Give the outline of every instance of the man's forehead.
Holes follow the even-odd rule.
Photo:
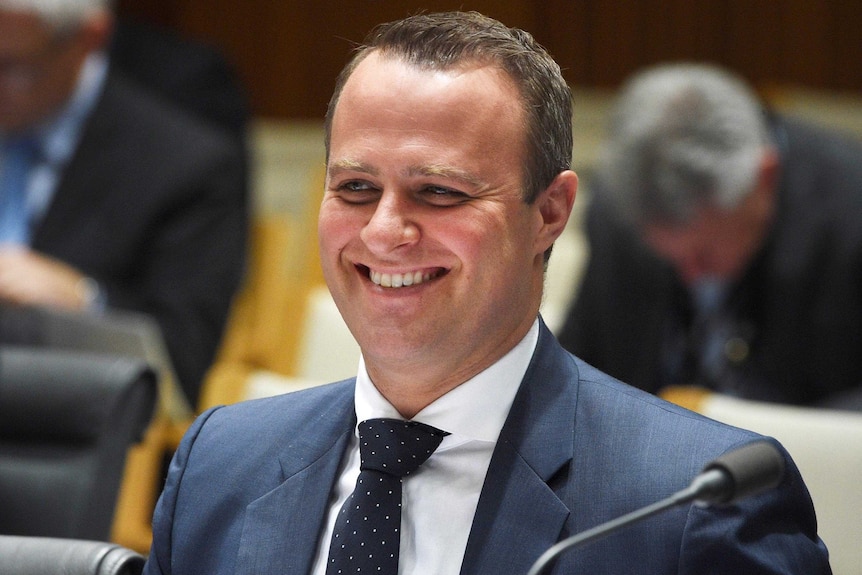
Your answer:
[[[513,105],[512,113],[520,113],[515,107],[520,107],[520,93],[516,84],[506,71],[497,66],[471,60],[463,65],[442,66],[428,66],[411,62],[400,56],[388,56],[375,51],[361,61],[345,83],[338,104],[348,97],[359,95],[360,100],[374,96],[383,98],[398,97],[400,91],[407,98],[420,95],[427,88],[432,91],[446,85],[444,90],[435,94],[435,101],[442,102],[456,99],[465,93],[463,88],[476,78],[482,87],[481,95],[484,101],[493,101],[496,92],[498,101],[509,106]]]

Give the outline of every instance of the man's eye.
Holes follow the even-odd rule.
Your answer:
[[[435,205],[456,205],[464,202],[470,199],[470,196],[460,191],[454,189],[438,186],[428,186],[422,189],[422,194],[426,201]]]
[[[366,191],[370,189],[370,186],[366,182],[358,181],[348,181],[339,185],[337,189],[349,192],[355,192]]]
[[[360,204],[375,201],[380,192],[373,186],[367,182],[359,180],[349,180],[337,185],[335,189],[341,199],[349,203],[353,203]]]

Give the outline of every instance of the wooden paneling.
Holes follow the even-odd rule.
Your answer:
[[[478,10],[511,25],[527,29],[558,59],[570,83],[587,87],[614,87],[638,68],[664,60],[705,60],[728,66],[758,85],[801,85],[814,88],[862,92],[862,3],[839,0],[771,0],[762,3],[745,0],[651,0],[275,0],[120,0],[119,12],[171,27],[185,35],[218,44],[246,82],[255,114],[268,117],[316,119],[322,117],[337,73],[346,61],[353,43],[360,41],[375,24],[421,11],[457,9]]]
[[[833,24],[826,32],[827,36],[825,40],[832,48],[833,79],[829,82],[829,86],[862,94],[862,48],[862,2],[854,1],[840,2],[836,1],[833,11]]]

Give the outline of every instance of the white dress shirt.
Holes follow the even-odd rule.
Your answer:
[[[414,473],[403,480],[399,574],[455,575],[459,573],[479,497],[497,440],[537,344],[539,328],[538,318],[524,339],[496,363],[424,408],[412,419],[449,432],[432,456]],[[345,454],[340,475],[334,487],[324,530],[320,538],[312,575],[324,575],[331,535],[338,511],[354,489],[360,462],[357,429]],[[373,386],[361,358],[354,397],[357,421],[381,417],[403,419],[396,410]]]

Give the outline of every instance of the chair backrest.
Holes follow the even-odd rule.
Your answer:
[[[119,488],[129,446],[138,440],[152,416],[156,399],[157,376],[145,361],[128,357],[87,354],[41,348],[8,347],[0,347],[0,534],[108,540]]]
[[[136,552],[112,543],[96,541],[39,537],[6,536],[0,535],[0,572],[4,575],[138,575],[142,572],[145,561],[144,557]]]

